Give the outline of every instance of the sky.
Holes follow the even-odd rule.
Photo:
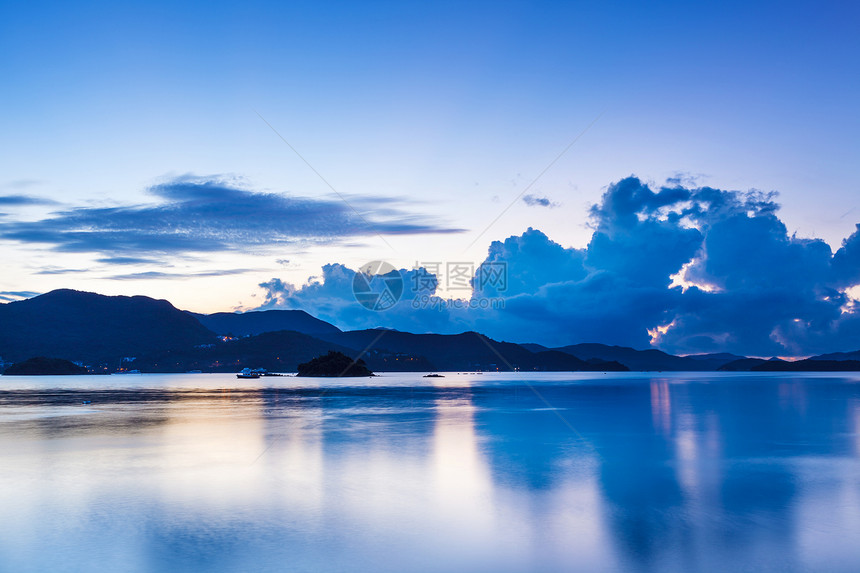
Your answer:
[[[557,345],[589,340],[687,352],[729,351],[790,356],[860,348],[853,322],[858,248],[850,240],[860,219],[860,186],[853,171],[860,158],[860,7],[853,3],[412,2],[68,3],[0,1],[0,300],[10,301],[61,288],[169,299],[175,306],[200,312],[301,307],[344,328],[376,326],[443,332],[477,329],[500,338]],[[482,293],[449,288],[448,264],[505,263],[509,288],[492,297],[506,299],[506,308],[366,311],[337,283],[375,259],[402,269],[438,269],[435,294],[445,300],[481,297]]]

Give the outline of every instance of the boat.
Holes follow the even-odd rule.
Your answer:
[[[236,375],[238,379],[256,379],[260,378],[261,374],[260,373],[249,368],[244,368],[241,372]]]

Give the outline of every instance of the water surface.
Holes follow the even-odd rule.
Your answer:
[[[714,373],[450,374],[436,380],[413,374],[388,374],[370,379],[267,378],[241,381],[230,375],[133,375],[102,377],[0,377],[0,571],[494,571],[857,571],[860,567],[860,376],[852,374]]]

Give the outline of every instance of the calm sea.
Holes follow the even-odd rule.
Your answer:
[[[478,572],[537,571],[860,571],[860,376],[852,374],[594,374],[453,374],[428,379],[416,374],[386,374],[370,379],[319,380],[288,377],[238,381],[233,375],[132,375],[101,377],[0,377],[0,570],[13,572],[260,571]]]

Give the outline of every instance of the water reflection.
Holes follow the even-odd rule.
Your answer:
[[[435,416],[432,453],[433,477],[437,510],[443,513],[463,513],[469,518],[464,524],[453,524],[459,530],[487,529],[493,519],[492,502],[493,490],[491,478],[485,461],[479,449],[474,423],[475,409],[470,390],[466,389],[461,392],[442,394],[434,400]],[[458,535],[467,532],[457,531]]]
[[[531,380],[448,376],[431,384],[407,375],[388,384],[377,379],[369,386],[291,387],[286,379],[280,386],[226,389],[225,380],[195,376],[194,389],[180,378],[149,378],[149,388],[104,390],[97,386],[48,390],[21,388],[0,393],[0,508],[0,569],[16,571],[290,570],[459,571],[594,571],[855,570],[860,558],[860,385],[845,377],[666,376],[567,380],[549,375]]]
[[[664,379],[650,381],[651,410],[654,428],[661,431],[665,435],[670,434],[672,421],[671,400],[669,389],[669,382]]]

